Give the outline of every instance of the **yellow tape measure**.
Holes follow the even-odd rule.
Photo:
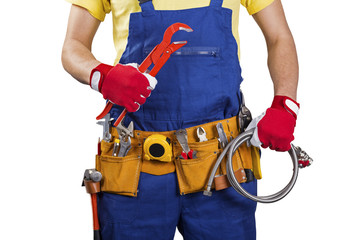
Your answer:
[[[153,134],[146,139],[144,143],[144,158],[147,160],[156,160],[166,162],[170,162],[172,157],[172,147],[171,140],[168,138],[160,134]]]

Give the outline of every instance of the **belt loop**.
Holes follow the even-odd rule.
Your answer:
[[[211,0],[210,5],[210,6],[215,7],[222,7],[223,3],[223,0]]]
[[[142,12],[153,11],[155,11],[152,1],[153,0],[138,0],[139,2],[139,4],[142,10]]]

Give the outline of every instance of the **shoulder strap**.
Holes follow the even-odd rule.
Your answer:
[[[217,7],[222,7],[223,1],[224,0],[211,0],[210,5],[210,6]]]
[[[139,2],[139,4],[143,12],[148,11],[153,11],[155,10],[153,5],[152,0],[138,0]]]

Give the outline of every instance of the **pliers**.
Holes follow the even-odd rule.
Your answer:
[[[187,25],[182,23],[174,23],[167,28],[164,34],[162,42],[156,46],[154,48],[145,59],[141,64],[138,69],[139,71],[143,73],[153,64],[153,68],[150,70],[149,74],[154,77],[159,71],[170,57],[171,54],[182,47],[187,44],[187,41],[179,41],[171,43],[171,40],[174,33],[181,30],[188,32],[194,31]],[[103,118],[109,112],[113,105],[112,101],[108,101],[104,109],[100,115],[95,119],[99,120]],[[116,128],[125,116],[128,110],[125,108],[117,119],[113,124]]]
[[[180,158],[185,159],[193,159],[197,158],[196,155],[197,152],[191,149],[190,150],[190,151],[186,153],[185,151],[182,151]]]

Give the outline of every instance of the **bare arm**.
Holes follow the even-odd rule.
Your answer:
[[[95,58],[91,52],[91,47],[93,39],[98,28],[100,24],[99,20],[95,18],[85,9],[75,5],[72,5],[69,17],[67,31],[62,51],[62,62],[64,69],[76,79],[80,82],[85,84],[89,84],[89,81],[91,70],[101,63],[95,59]]]
[[[274,84],[274,91],[275,95],[284,95],[296,100],[299,70],[298,69],[298,63],[296,49],[294,41],[286,20],[282,5],[280,0],[275,0],[273,3],[261,11],[253,15],[254,18],[264,34],[267,45],[268,53],[268,65],[271,77]]]

